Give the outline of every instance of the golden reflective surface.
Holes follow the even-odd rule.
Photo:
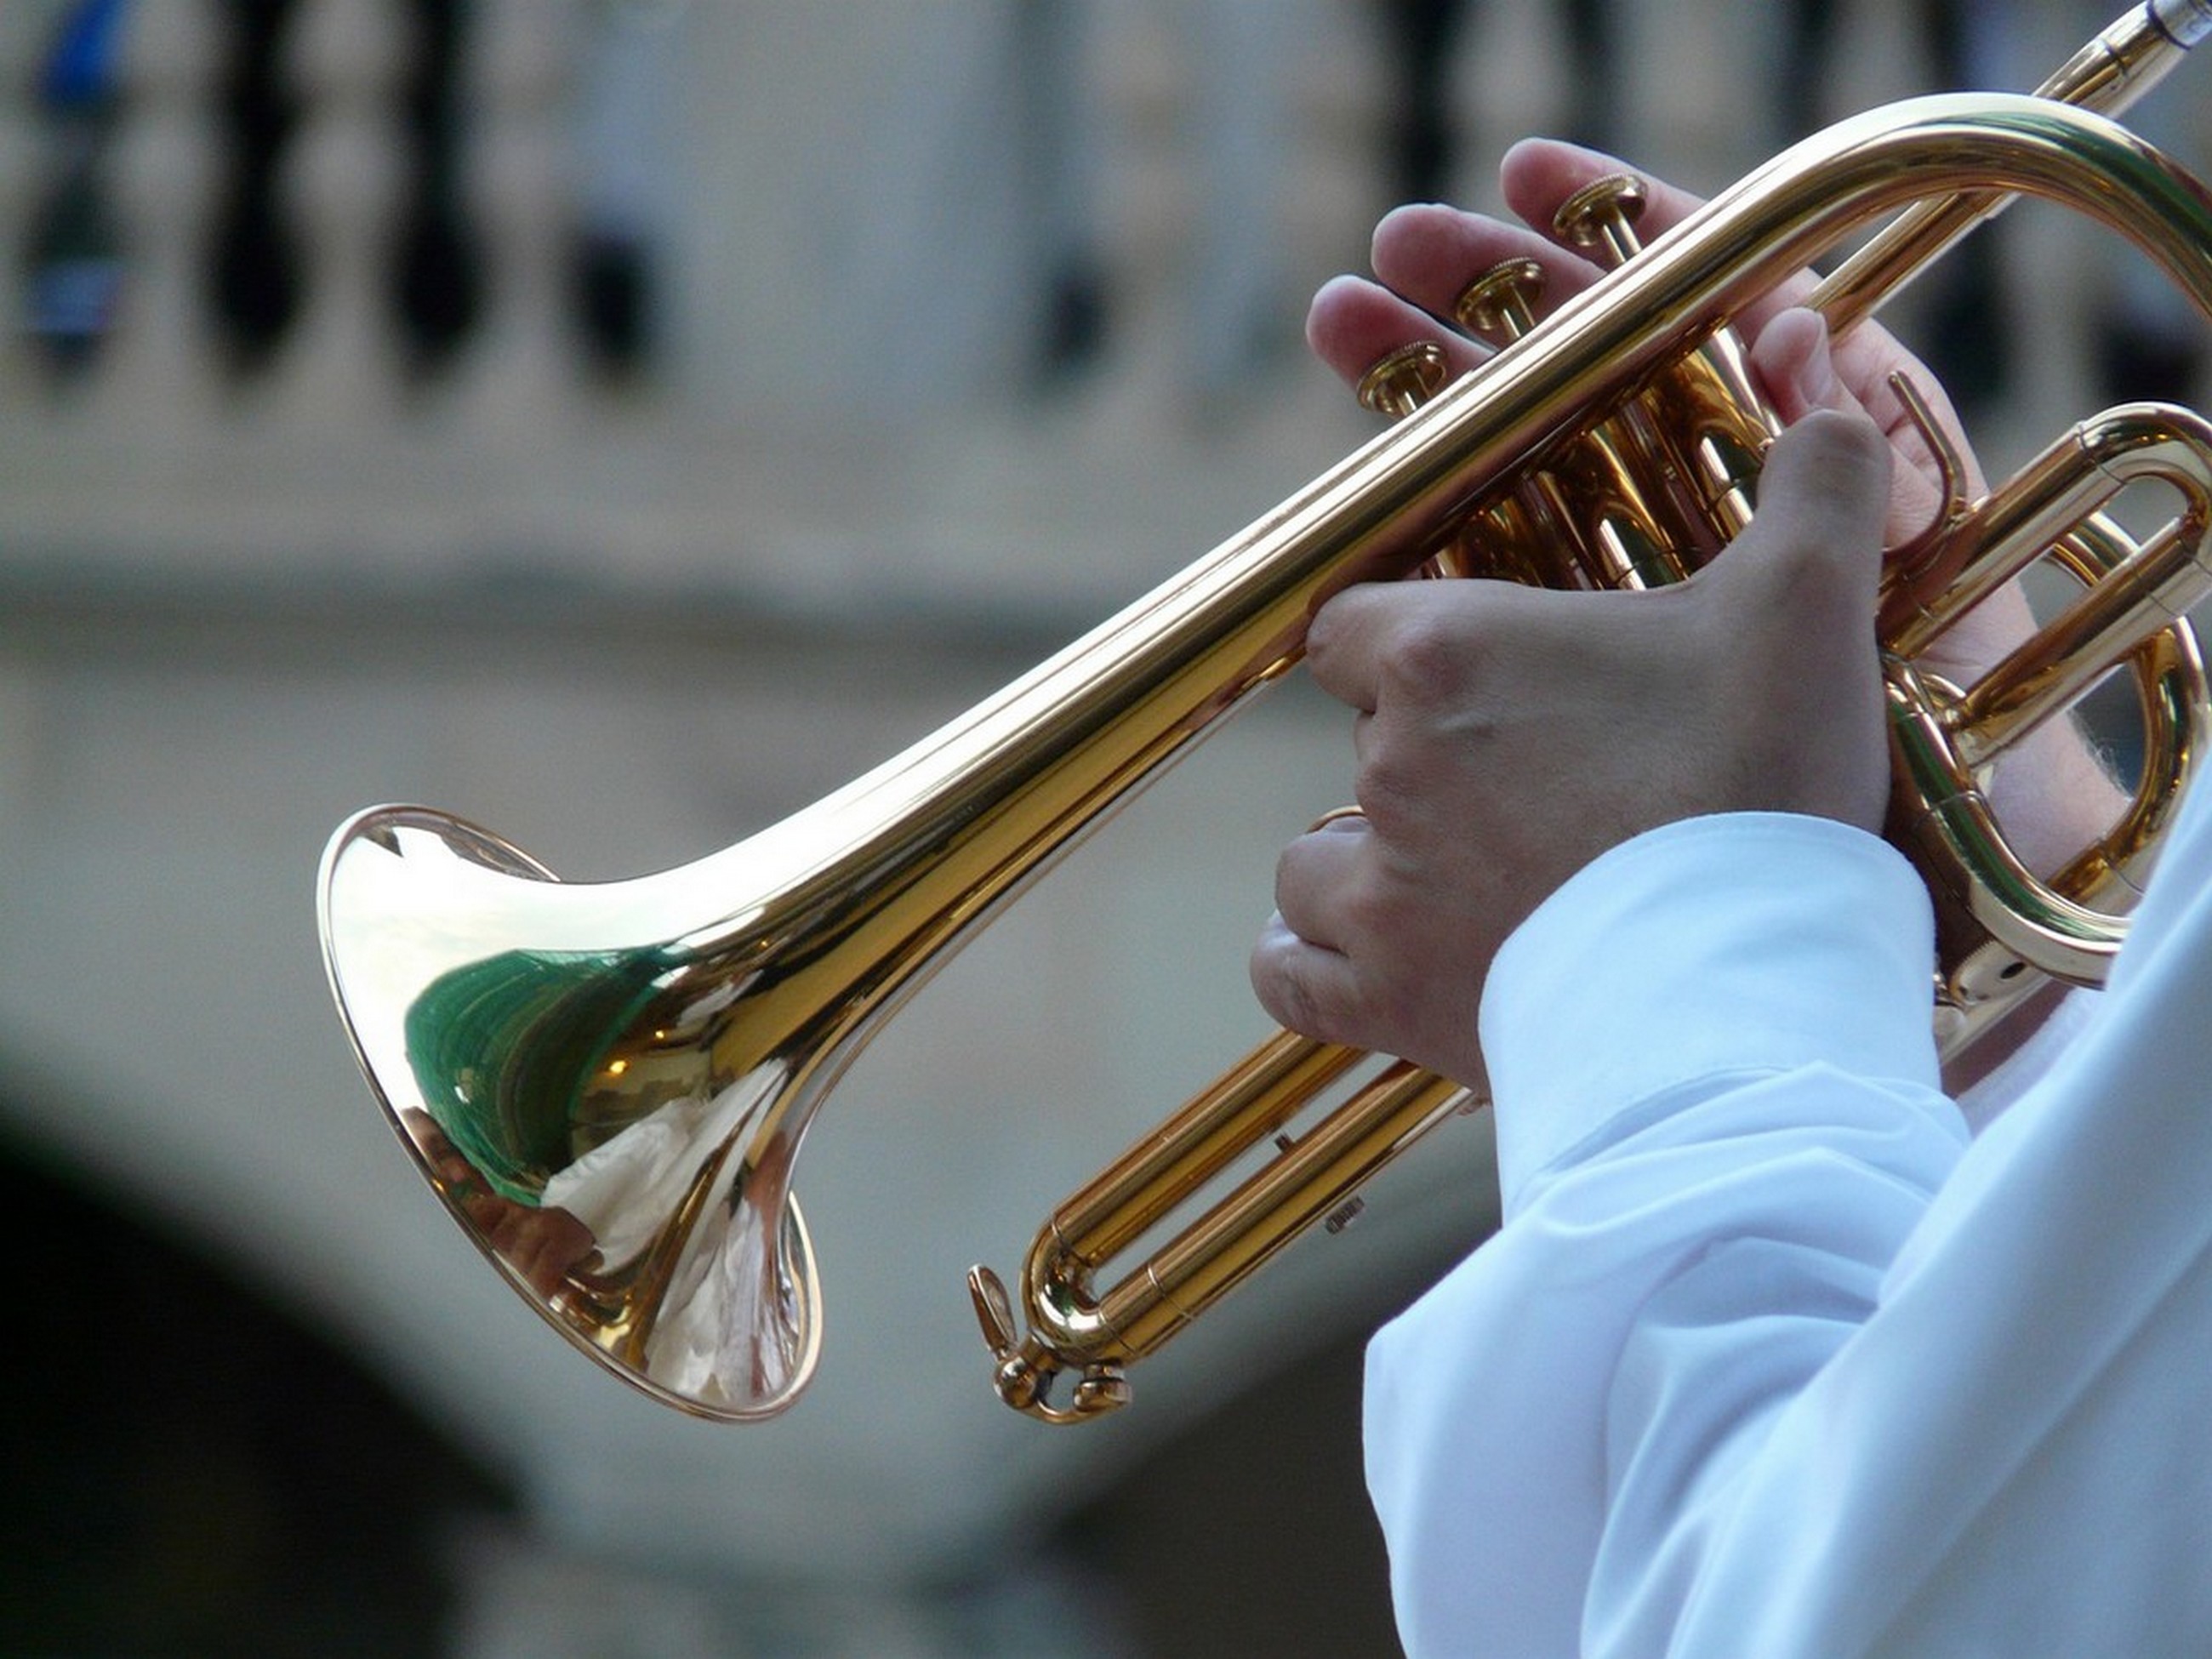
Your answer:
[[[1346,584],[1403,574],[1474,523],[1473,549],[1571,502],[1544,481],[1550,459],[1605,446],[1602,493],[1645,487],[1651,389],[1686,378],[1708,407],[1712,343],[1744,304],[1859,228],[1917,198],[1996,190],[2051,197],[2129,237],[2212,317],[2212,198],[2110,122],[2027,98],[1927,99],[1845,123],[1771,163],[1239,535],[981,707],[817,805],[696,864],[627,883],[563,884],[498,837],[422,808],[379,808],[341,829],[324,861],[320,915],[330,976],[366,1073],[447,1210],[526,1298],[581,1349],[659,1399],[713,1419],[759,1418],[789,1405],[819,1358],[823,1320],[812,1255],[789,1188],[806,1125],[853,1054],[932,970],[1074,838],[1295,659],[1312,611]],[[983,1276],[974,1285],[1008,1401],[1054,1419],[1090,1412],[1049,1402],[1053,1372],[1082,1370],[1093,1407],[1124,1398],[1120,1367],[1154,1349],[1458,1102],[1453,1085],[1395,1069],[1196,1221],[1119,1286],[1092,1287],[1092,1271],[1305,1101],[1310,1054],[1294,1055],[1283,1091],[1232,1073],[1233,1149],[1205,1091],[1189,1116],[1198,1142],[1115,1164],[1041,1234],[1018,1300]],[[1899,673],[1900,728],[1926,732],[1925,753],[1905,774],[1936,788],[1910,816],[1948,832],[1926,839],[1935,884],[1964,847],[1971,916],[1996,939],[2012,880],[2000,836],[1958,804],[1978,798],[1948,693]],[[1641,563],[1716,539],[1647,501],[1633,522],[1659,546],[1638,550],[1601,536],[1599,582],[1650,578]],[[1692,433],[1686,453],[1717,460],[1705,501],[1732,513],[1751,436],[1731,410],[1723,438]],[[2154,673],[2176,780],[2197,749],[2202,682],[2176,690]],[[1484,574],[1521,574],[1531,557],[1510,547]],[[2202,523],[2153,544],[2202,548]]]

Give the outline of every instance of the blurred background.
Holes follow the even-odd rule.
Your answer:
[[[792,1413],[763,1427],[714,1428],[647,1404],[582,1361],[495,1281],[402,1159],[354,1067],[323,986],[311,898],[317,854],[343,816],[380,799],[424,800],[501,830],[570,878],[622,878],[690,860],[795,809],[923,735],[1253,519],[1374,429],[1299,344],[1304,298],[1331,272],[1360,269],[1374,217],[1410,195],[1491,205],[1496,154],[1527,131],[1581,134],[1711,188],[1827,118],[1945,84],[2031,85],[2106,17],[2082,3],[1218,0],[880,0],[861,8],[719,0],[6,0],[0,33],[0,1187],[16,1225],[18,1352],[0,1381],[0,1648],[46,1655],[1291,1655],[1389,1650],[1381,1546],[1359,1487],[1357,1369],[1364,1334],[1481,1237],[1494,1216],[1486,1127],[1468,1119],[1381,1182],[1357,1227],[1308,1242],[1135,1377],[1130,1410],[1073,1433],[1036,1426],[996,1403],[960,1279],[971,1261],[1013,1268],[1049,1206],[1264,1030],[1243,981],[1277,848],[1348,792],[1343,716],[1294,679],[1122,815],[933,982],[862,1058],[815,1128],[801,1180],[830,1298],[822,1377]],[[2027,210],[1899,307],[2002,465],[2115,396],[2204,394],[2203,333],[2098,235]],[[2142,126],[2201,167],[2209,100],[2179,82]]]

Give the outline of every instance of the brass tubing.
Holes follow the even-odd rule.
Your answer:
[[[1542,463],[1535,483],[1551,490],[1559,520],[1571,527],[1590,583],[1601,587],[1644,588],[1680,580],[1712,556],[1748,522],[1748,502],[1739,496],[1731,514],[1729,498],[1755,469],[1776,422],[1750,375],[1735,330],[1723,325],[1662,368],[1615,410]],[[1608,270],[1618,269],[1644,252],[1635,227],[1646,204],[1645,186],[1630,175],[1600,179],[1575,193],[1555,214],[1554,232]],[[1742,434],[1749,467],[1716,473],[1705,441],[1717,417]]]
[[[1411,412],[1378,446],[1414,430],[1494,422],[1495,439],[1474,439],[1470,453],[1495,441],[1520,453],[1556,418],[1543,399],[1558,393],[1583,423],[1564,445],[1564,454],[1585,453],[1605,427],[1604,410],[1635,426],[1651,382],[1697,371],[1723,382],[1741,360],[1701,356],[1738,305],[1732,283],[1712,288],[1688,276],[1707,256],[1700,237],[1708,224],[1745,212],[1757,218],[1766,171],[1797,173],[1796,158],[1786,156],[1713,204],[1462,381],[1431,397],[1425,386],[1401,405]],[[1060,1364],[1120,1362],[1149,1352],[1329,1206],[1312,1200],[1285,1210],[1286,1193],[1333,1190],[1304,1167],[1320,1154],[1301,1145],[1261,1171],[1116,1286],[1092,1297],[1085,1263],[1079,1284],[1063,1276],[1067,1260],[1048,1248],[1032,1252],[1028,1277],[1032,1359],[1041,1346]],[[2013,860],[1970,776],[1933,777],[1922,839],[1947,848],[1954,860],[1993,872],[2002,893],[2024,908],[2026,921],[2008,914],[1991,928],[1997,937],[2085,972],[2100,957],[2112,931],[2107,920],[2043,887]],[[1824,177],[1815,212],[1777,199],[1775,221],[1753,231],[1739,226],[1736,241],[1772,252],[1753,289],[1811,258],[1811,241],[1829,233],[1838,198],[1878,194],[1880,170],[1857,176],[1848,140],[1830,158],[1852,181]],[[2051,131],[2039,131],[2046,112],[2011,100],[2004,124],[2026,140],[2022,187],[2062,194],[2071,142],[2059,132],[2095,124],[2062,115]],[[2136,240],[2175,271],[2202,311],[2212,316],[2212,285],[2202,252],[2212,241],[2183,230],[2168,240],[2156,233],[2174,224],[2162,216]],[[1948,734],[1938,730],[1916,748],[1915,727],[1933,704],[1915,704],[1899,716],[1900,745],[1929,774],[1958,768]],[[1594,347],[1616,392],[1595,392],[1574,356],[1582,335],[1602,293],[1607,325],[1619,320],[1625,333]],[[2146,168],[2188,204],[2182,218],[2212,226],[2203,193],[2147,150],[2129,150],[2126,169]],[[1673,360],[1660,374],[1638,359],[1638,342],[1651,342]],[[1315,1134],[1353,1133],[1340,1108]],[[1990,908],[1978,889],[1968,896],[1970,908]],[[1037,1374],[1024,1377],[1024,1398],[1033,1399]],[[1508,475],[1507,491],[1525,491],[1525,480]],[[1910,174],[1914,163],[1899,161],[1892,178]],[[1606,570],[1600,579],[1618,584],[1622,573]],[[1645,331],[1629,337],[1627,319]],[[1528,386],[1525,413],[1515,400]],[[1430,1079],[1449,1097],[1459,1091]]]
[[[1949,1047],[1961,1046],[2039,981],[2022,969],[2080,984],[2098,984],[2125,935],[2123,919],[2195,773],[2205,712],[2212,695],[2192,634],[2160,616],[2146,623],[2130,649],[2145,738],[2145,755],[2129,804],[2115,824],[2046,880],[2027,870],[2014,856],[1977,781],[1977,745],[1961,742],[1958,700],[1948,690],[1928,684],[1912,661],[1893,656],[1887,664],[1895,755],[1902,775],[1896,799],[1921,802],[1923,811],[1896,831],[1938,895],[1940,921],[1946,903],[1984,942],[1964,951],[1953,951],[1939,985],[1939,1025]],[[2140,568],[2144,550],[2111,521],[2092,514],[2051,546],[2047,556],[2087,590],[2126,583],[2123,572]],[[2102,908],[2124,893],[2118,915]]]
[[[2212,35],[2212,9],[2201,0],[2149,0],[2107,27],[2037,88],[2033,95],[2113,118],[2124,113],[2178,66],[2191,48]],[[1873,238],[1819,285],[1810,304],[1822,313],[1838,336],[1870,315],[1960,240],[2016,198],[2003,191],[1972,190],[1916,204]]]
[[[2184,497],[2185,521],[2201,522],[2212,474],[2212,428],[2193,411],[2167,404],[2137,404],[2112,409],[2063,434],[2000,487],[1951,520],[1909,566],[1893,566],[1885,573],[1879,629],[1887,648],[1901,656],[1920,656],[1948,628],[2030,566],[2063,536],[2135,483],[2153,479],[2170,483]]]
[[[1464,1086],[1402,1062],[1395,1062],[1351,1100],[1338,1107],[1224,1203],[1202,1227],[1192,1227],[1147,1264],[1146,1277],[1188,1318],[1194,1317],[1316,1222],[1334,1212],[1381,1169],[1427,1131],[1465,1109],[1470,1097]]]
[[[2148,635],[2172,624],[2212,590],[2212,427],[2185,410],[2137,406],[2075,428],[2087,487],[2064,495],[2076,507],[2066,523],[2076,522],[2131,482],[2154,478],[2171,484],[2184,496],[2185,509],[2129,557],[2120,568],[2094,583],[1965,691],[1951,713],[1952,730],[1969,765],[1979,765],[2075,702]],[[2047,530],[2037,549],[2057,540],[2057,530]]]
[[[1052,1254],[1093,1270],[1121,1251],[1265,1136],[1282,1127],[1304,1104],[1370,1056],[1361,1050],[1326,1044],[1279,1030],[1061,1204],[1044,1230]]]
[[[2139,577],[2124,571],[2085,593],[1984,678],[1949,712],[1954,738],[1969,765],[1984,766],[2025,734],[2075,702],[2147,637],[2179,620],[2187,609],[2212,592],[2212,572],[2205,569],[2202,548],[2171,526],[2148,543],[2132,566],[2141,570]]]
[[[1033,1312],[1044,1312],[1033,1328],[1060,1358],[1086,1363],[1100,1359],[1132,1360],[1153,1354],[1188,1322],[1344,1200],[1413,1139],[1460,1108],[1468,1092],[1457,1085],[1399,1061],[1335,1109],[1291,1149],[1274,1158],[1097,1300],[1095,1307],[1073,1311],[1067,1302],[1068,1285],[1050,1278],[1031,1279]]]
[[[1894,753],[1926,806],[1905,836],[1919,847],[1922,868],[1971,872],[1972,878],[1950,884],[1950,893],[1979,929],[2021,961],[2076,984],[2099,983],[2123,934],[2112,920],[2043,882],[2021,863],[2002,835],[1989,802],[1957,762],[1938,714],[1942,699],[1921,684],[1909,664],[1893,665],[1891,710]]]
[[[2100,903],[2119,889],[2126,894],[2118,910],[2130,910],[2160,842],[2170,827],[2200,758],[2204,711],[2212,702],[2202,656],[2191,629],[2166,622],[2155,631],[2146,631],[2130,653],[2145,748],[2131,799],[2117,823],[2051,880],[2053,887],[2085,903]],[[2051,550],[2051,558],[2084,588],[2124,578],[2117,574],[2140,562],[2143,549],[2111,521],[2093,515]]]

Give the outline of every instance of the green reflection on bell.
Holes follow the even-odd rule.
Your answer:
[[[567,952],[515,950],[450,971],[434,981],[410,1006],[405,1021],[407,1054],[426,1109],[455,1147],[498,1193],[520,1203],[537,1206],[546,1181],[605,1134],[578,1121],[583,1087],[610,1047],[651,999],[671,963],[662,952]]]

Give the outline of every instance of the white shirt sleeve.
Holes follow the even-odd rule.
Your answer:
[[[1927,902],[1909,866],[1875,839],[1818,820],[1750,815],[1678,823],[1620,848],[1571,881],[1511,939],[1493,968],[1481,1018],[1498,1111],[1506,1223],[1498,1236],[1375,1339],[1368,1361],[1369,1481],[1389,1544],[1401,1633],[1412,1654],[1802,1655],[2212,1652],[2212,1553],[2198,1533],[2212,1506],[2212,1109],[2211,848],[2202,811],[2185,817],[2107,996],[2092,1000],[2072,1045],[1978,1142],[1938,1088],[1929,1022]]]

